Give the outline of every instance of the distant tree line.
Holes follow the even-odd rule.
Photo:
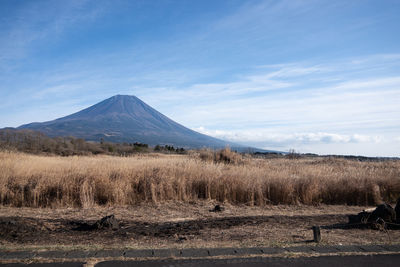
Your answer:
[[[183,148],[176,148],[173,146],[167,145],[161,146],[163,145],[157,145],[154,147],[154,151],[159,152],[175,153],[180,154],[185,154],[186,152],[187,151]]]
[[[344,159],[363,162],[378,162],[390,160],[399,160],[400,157],[371,157],[352,155],[320,155],[313,153],[301,153],[291,148],[288,153],[266,152],[255,152],[253,155],[254,157],[268,159],[277,158],[296,159],[317,158],[340,159]]]
[[[123,156],[136,153],[143,153],[150,152],[152,149],[148,145],[137,142],[133,143],[113,143],[102,140],[98,142],[85,141],[84,139],[72,137],[59,137],[51,138],[40,132],[29,130],[5,129],[0,129],[0,149],[15,150],[23,152],[38,154],[43,153],[54,154],[64,156],[79,155],[102,154],[121,155]]]

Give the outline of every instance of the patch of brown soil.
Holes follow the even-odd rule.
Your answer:
[[[160,205],[145,205],[132,208],[124,208],[98,207],[86,210],[70,209],[58,209],[0,208],[0,244],[7,248],[33,246],[81,246],[115,248],[122,247],[149,248],[170,247],[217,247],[240,246],[283,246],[302,245],[309,242],[312,238],[311,226],[316,225],[322,226],[321,234],[323,244],[353,244],[394,243],[400,239],[400,231],[390,230],[386,232],[366,229],[350,229],[336,226],[347,223],[347,215],[359,212],[363,207],[331,206],[278,206],[256,207],[224,205],[225,210],[221,212],[208,212],[216,203],[206,202],[201,202],[194,205],[179,203],[167,203]],[[114,214],[120,225],[119,229],[87,229],[81,226],[93,224],[102,217],[110,214]]]

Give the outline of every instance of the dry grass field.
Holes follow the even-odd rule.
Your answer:
[[[262,206],[272,204],[303,204],[307,205],[330,204],[361,205],[374,205],[383,201],[394,202],[400,195],[400,161],[363,162],[341,159],[320,158],[304,159],[259,159],[244,157],[227,150],[212,157],[206,153],[194,153],[187,155],[146,154],[127,157],[99,156],[78,156],[68,157],[31,155],[13,152],[0,152],[0,204],[4,206],[23,207],[79,207],[86,208],[96,206],[132,206],[142,203],[162,203],[167,201],[193,203],[199,200],[216,201],[235,205],[240,204]]]
[[[283,159],[259,159],[239,155],[228,150],[215,153],[208,151],[196,152],[186,155],[145,154],[126,157],[104,156],[78,156],[68,157],[32,155],[14,152],[0,152],[0,249],[42,248],[73,249],[107,248],[214,247],[245,246],[292,246],[308,244],[312,238],[311,225],[322,225],[323,244],[344,244],[396,243],[400,238],[400,231],[390,230],[384,232],[368,229],[349,229],[339,226],[347,223],[347,216],[384,201],[392,204],[400,195],[400,161],[362,162],[351,160],[327,158]],[[84,223],[92,223],[108,214],[114,214],[121,226],[118,230],[81,231],[78,226]],[[226,208],[223,212],[209,212],[219,202]]]

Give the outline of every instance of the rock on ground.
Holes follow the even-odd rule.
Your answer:
[[[377,207],[371,214],[368,220],[370,222],[374,222],[379,218],[383,219],[386,222],[396,222],[396,213],[394,209],[388,204],[381,204],[377,206]]]
[[[96,222],[93,226],[93,228],[98,229],[111,229],[115,230],[119,228],[119,224],[114,215],[110,215],[105,217],[104,217]]]

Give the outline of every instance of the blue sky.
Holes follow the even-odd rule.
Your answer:
[[[370,1],[366,0],[338,1],[289,0],[285,1],[227,1],[148,1],[43,1],[1,0],[0,6],[0,127],[15,126],[34,121],[47,121],[75,112],[116,94],[135,95],[170,118],[190,128],[213,136],[263,148],[327,154],[352,154],[374,156],[400,156],[400,1],[394,0]]]

